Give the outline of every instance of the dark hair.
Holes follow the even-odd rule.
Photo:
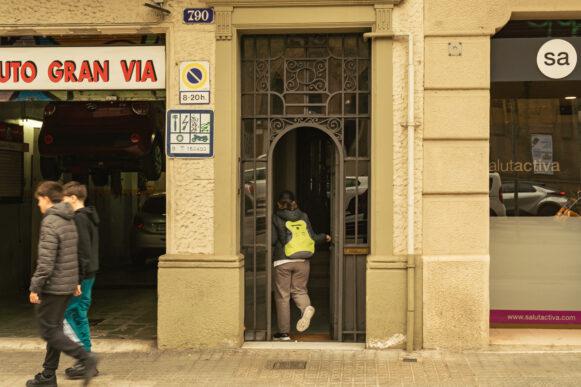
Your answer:
[[[79,200],[84,201],[86,200],[87,196],[87,190],[86,186],[76,181],[72,181],[67,183],[63,186],[63,192],[64,196],[76,196]]]
[[[298,206],[295,199],[295,195],[290,191],[284,191],[279,194],[277,204],[279,209],[292,211],[298,208]]]
[[[57,182],[53,181],[44,181],[39,184],[35,192],[35,198],[41,197],[46,197],[53,203],[58,203],[62,201],[63,195],[63,188],[61,184]]]

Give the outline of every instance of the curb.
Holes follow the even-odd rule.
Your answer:
[[[255,349],[264,350],[317,350],[340,351],[362,351],[366,350],[364,343],[349,343],[327,342],[308,342],[286,341],[272,341],[268,342],[245,342],[240,349],[245,350],[257,350]]]
[[[151,352],[157,349],[155,340],[134,340],[112,339],[98,339],[93,341],[93,350],[98,353],[112,353],[135,352]],[[32,338],[0,338],[0,351],[44,351],[46,348],[46,343],[40,339]]]

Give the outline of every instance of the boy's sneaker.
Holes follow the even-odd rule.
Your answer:
[[[288,334],[286,333],[277,333],[273,335],[273,340],[278,341],[289,341],[291,340]]]
[[[83,363],[84,369],[84,380],[83,385],[86,386],[90,383],[91,379],[98,373],[97,369],[97,365],[98,361],[97,356],[92,353],[89,353],[87,358],[85,359]]]
[[[76,374],[78,371],[82,369],[83,371],[81,372],[85,372],[84,371],[83,363],[81,361],[77,360],[73,366],[65,369],[65,375],[70,379],[72,379],[72,376]]]
[[[70,380],[79,380],[84,378],[85,376],[85,368],[82,362],[78,361],[77,361],[74,366],[66,369],[65,372],[66,377]],[[99,372],[96,368],[93,377],[94,377],[98,376]]]
[[[34,379],[31,379],[26,382],[26,386],[28,387],[37,386],[42,386],[57,387],[57,382],[56,373],[51,376],[45,376],[42,372],[35,375]]]
[[[298,321],[296,325],[296,328],[298,332],[303,332],[308,329],[309,325],[310,327],[310,322],[312,318],[315,313],[315,308],[311,306],[309,306],[305,308],[305,309],[302,316]]]

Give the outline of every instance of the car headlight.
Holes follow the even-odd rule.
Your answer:
[[[142,115],[147,115],[149,112],[149,105],[150,104],[141,102],[139,103],[132,103],[131,107],[133,112],[137,115],[144,116]]]
[[[56,109],[56,105],[52,103],[50,103],[46,105],[44,111],[44,116],[47,117],[51,116],[55,113]]]

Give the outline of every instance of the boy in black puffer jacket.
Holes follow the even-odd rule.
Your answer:
[[[95,357],[85,351],[83,347],[68,338],[63,331],[63,324],[64,314],[69,300],[73,294],[80,294],[78,275],[77,240],[78,238],[72,209],[67,203],[62,203],[63,193],[62,187],[58,182],[44,181],[38,187],[35,194],[41,212],[44,216],[41,222],[37,266],[30,285],[30,302],[34,304],[42,338],[47,342],[47,352],[43,366],[44,370],[26,383],[27,387],[34,386],[57,386],[56,373],[61,351],[83,363],[86,370],[85,376],[85,383],[89,382],[96,370],[97,361]]]

